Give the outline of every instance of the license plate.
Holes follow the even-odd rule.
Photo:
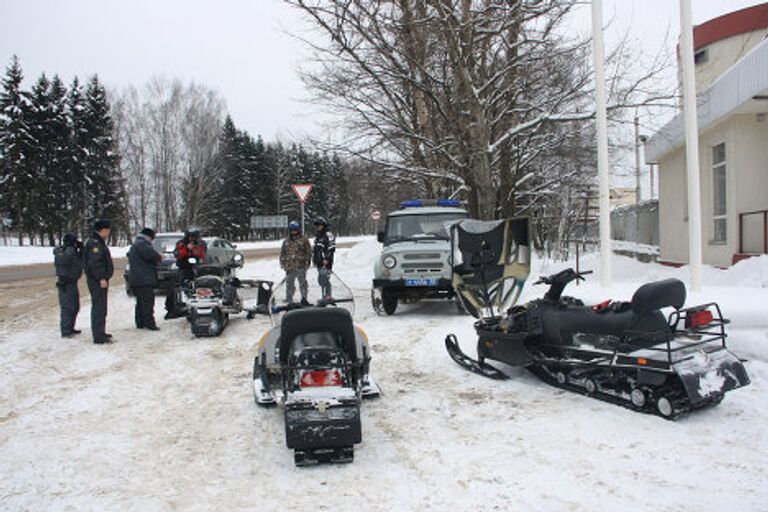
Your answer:
[[[436,285],[436,280],[432,278],[422,278],[418,279],[405,279],[405,286],[409,287],[432,286]]]

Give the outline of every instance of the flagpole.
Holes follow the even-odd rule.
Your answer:
[[[602,0],[592,0],[592,34],[595,84],[597,155],[598,165],[599,208],[599,229],[601,273],[601,283],[603,287],[607,287],[611,284],[612,276],[611,261],[609,196],[610,192],[608,165],[607,117],[604,63],[604,54]]]
[[[702,229],[700,195],[700,173],[697,112],[694,66],[693,36],[691,6],[690,0],[680,0],[680,24],[681,28],[680,55],[682,71],[684,113],[685,123],[686,145],[687,179],[689,246],[690,286],[691,291],[700,291],[702,284]]]

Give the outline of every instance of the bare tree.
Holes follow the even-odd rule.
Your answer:
[[[120,149],[122,171],[126,181],[130,215],[134,229],[149,225],[166,230],[175,230],[188,225],[202,222],[202,212],[212,212],[216,207],[216,199],[209,193],[210,185],[216,181],[217,168],[214,164],[218,146],[218,138],[225,111],[224,102],[218,94],[200,85],[184,85],[178,80],[170,81],[154,77],[141,91],[132,86],[117,95],[113,103]]]
[[[328,44],[313,44],[319,66],[303,75],[306,82],[329,108],[343,115],[348,137],[343,144],[348,150],[391,171],[422,181],[426,190],[433,194],[465,188],[472,214],[486,219],[516,212],[516,194],[525,191],[526,174],[550,168],[540,161],[585,128],[593,117],[589,40],[565,37],[564,22],[577,0],[284,0],[304,12],[329,38]],[[666,101],[667,96],[654,91],[653,76],[669,63],[658,59],[640,73],[627,71],[626,47],[620,47],[609,57],[611,109]]]

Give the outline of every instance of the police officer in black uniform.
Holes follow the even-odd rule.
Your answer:
[[[91,296],[91,324],[93,339],[95,344],[113,343],[112,335],[105,332],[105,328],[107,312],[107,301],[109,281],[113,274],[114,268],[110,252],[106,242],[110,234],[111,222],[107,219],[100,219],[94,223],[94,231],[85,244],[84,249],[83,259],[88,288]]]
[[[58,295],[60,310],[60,329],[62,337],[68,338],[81,333],[80,330],[75,329],[75,322],[80,309],[78,281],[82,274],[82,244],[74,233],[66,233],[63,238],[62,244],[54,249],[54,262],[56,271]]]
[[[135,316],[135,324],[138,329],[159,330],[154,317],[154,308],[155,300],[154,291],[158,283],[156,265],[162,260],[162,256],[153,248],[152,243],[155,237],[155,231],[150,228],[144,228],[137,236],[128,252],[128,260],[130,267],[129,284],[134,293],[136,299]]]

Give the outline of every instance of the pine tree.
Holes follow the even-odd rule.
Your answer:
[[[66,159],[66,179],[63,185],[65,192],[71,199],[71,206],[67,223],[72,229],[78,229],[83,233],[89,233],[89,225],[95,213],[90,195],[90,183],[86,181],[87,149],[89,135],[85,101],[82,88],[76,76],[70,85],[66,100],[70,139]]]
[[[81,140],[84,157],[84,176],[87,186],[88,210],[93,217],[104,217],[112,219],[115,224],[114,228],[127,230],[125,220],[124,191],[114,136],[114,127],[105,90],[95,74],[86,87],[84,100],[83,123],[85,138]]]
[[[19,246],[23,241],[23,232],[32,222],[28,219],[30,204],[27,197],[34,184],[29,161],[29,157],[33,143],[29,128],[30,109],[29,94],[21,89],[23,74],[17,57],[13,56],[11,63],[6,69],[6,75],[2,82],[2,90],[0,94],[0,182],[0,213],[10,221],[12,229],[17,231]]]

